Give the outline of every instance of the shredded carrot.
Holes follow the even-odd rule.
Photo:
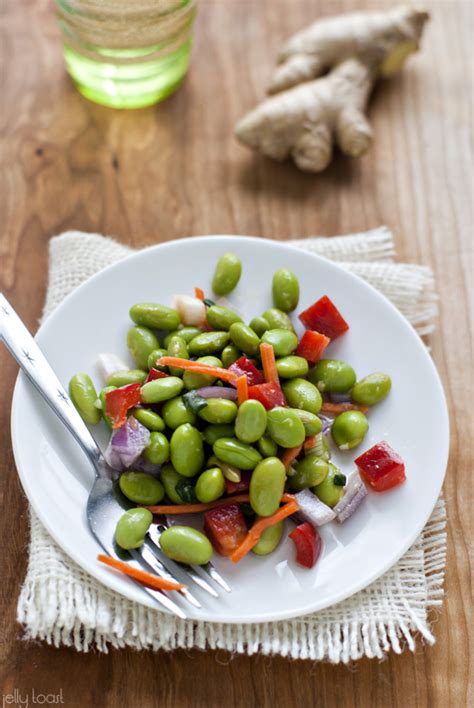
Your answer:
[[[286,470],[290,467],[291,463],[297,458],[301,451],[304,445],[298,445],[300,446],[285,449],[280,459],[284,465]]]
[[[210,366],[199,362],[170,356],[163,356],[158,361],[161,366],[170,366],[180,368],[186,370],[191,370],[196,373],[212,375],[223,380],[234,382],[238,380],[238,375],[224,368]]]
[[[235,495],[219,499],[213,502],[192,504],[172,505],[159,505],[140,507],[147,509],[154,514],[175,515],[204,512],[211,509],[232,504],[249,502],[249,494],[235,494]],[[291,501],[294,497],[288,494],[284,494],[282,498],[283,502]]]
[[[303,444],[304,449],[307,450],[314,448],[316,444],[316,436],[307,436]]]
[[[134,568],[127,563],[105,555],[100,554],[96,557],[100,562],[122,572],[143,584],[154,589],[161,590],[180,590],[188,586],[165,579],[148,572]]]
[[[279,384],[279,378],[276,366],[275,357],[273,348],[270,344],[266,343],[261,343],[260,348],[261,357],[263,368],[265,381]]]
[[[237,392],[238,403],[240,406],[244,402],[249,399],[248,388],[248,380],[245,374],[237,378],[236,384]]]
[[[333,403],[324,401],[321,407],[321,412],[326,413],[331,413],[338,414],[343,412],[353,410],[357,410],[366,413],[369,409],[368,407],[347,402],[341,403]]]
[[[258,521],[252,526],[243,542],[239,546],[230,556],[231,561],[235,563],[239,562],[257,543],[263,531],[267,528],[274,525],[299,510],[299,504],[293,496],[290,501],[280,508],[276,513],[271,516],[263,518]],[[284,495],[288,497],[292,495]]]
[[[197,287],[195,287],[195,297],[200,300],[203,301],[204,301],[205,297],[205,293],[204,292],[201,288]]]

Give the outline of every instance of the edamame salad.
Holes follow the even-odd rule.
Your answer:
[[[391,377],[385,372],[364,372],[360,378],[348,361],[330,358],[332,341],[342,336],[350,328],[338,306],[325,293],[296,315],[306,330],[299,337],[292,318],[301,301],[297,275],[286,268],[278,269],[269,285],[274,306],[260,313],[255,302],[255,316],[247,322],[227,298],[241,279],[243,271],[239,256],[228,252],[217,262],[210,294],[196,286],[194,294],[169,295],[173,306],[146,301],[131,305],[129,313],[132,322],[126,338],[133,369],[114,354],[99,354],[98,364],[102,377],[102,389],[98,391],[88,373],[74,374],[69,383],[70,398],[85,421],[91,425],[104,424],[110,429],[110,440],[104,457],[117,474],[117,485],[131,505],[116,525],[115,541],[124,551],[140,547],[156,514],[173,521],[159,539],[163,554],[179,562],[205,565],[217,553],[238,564],[249,552],[257,556],[271,555],[286,534],[294,542],[291,561],[311,569],[320,557],[322,543],[318,528],[329,522],[345,523],[369,493],[386,491],[406,480],[403,460],[385,441],[364,450],[370,417],[391,391]],[[348,477],[331,460],[335,446],[355,464]],[[178,523],[181,514],[200,514],[202,531]]]

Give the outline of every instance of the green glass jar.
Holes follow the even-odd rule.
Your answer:
[[[196,0],[56,0],[57,15],[63,38],[65,59],[68,72],[82,94],[94,102],[115,108],[139,108],[153,104],[164,99],[178,87],[187,72],[192,42],[192,31],[196,10]]]

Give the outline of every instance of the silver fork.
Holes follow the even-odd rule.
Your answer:
[[[206,578],[210,578],[227,591],[231,589],[210,563],[204,570],[198,566],[186,566],[178,564],[164,556],[159,546],[159,537],[165,528],[164,524],[152,525],[145,544],[140,548],[129,552],[121,550],[113,541],[116,524],[130,503],[123,496],[114,480],[116,472],[109,467],[98,446],[48,362],[24,324],[4,296],[0,292],[0,338],[34,386],[81,446],[95,472],[95,480],[87,500],[87,517],[89,528],[100,545],[111,557],[125,561],[135,568],[142,568],[163,578],[178,581],[174,574],[185,576],[214,597],[218,597],[218,593]],[[164,592],[150,589],[137,582],[142,591],[180,618],[186,619],[186,613]],[[181,597],[196,608],[200,608],[201,604],[187,588],[180,591]]]

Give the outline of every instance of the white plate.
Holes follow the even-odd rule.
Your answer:
[[[171,305],[173,293],[192,293],[194,285],[202,287],[208,295],[215,263],[221,254],[232,249],[242,258],[244,275],[230,299],[249,318],[271,306],[271,280],[274,270],[286,265],[298,275],[301,288],[299,312],[324,294],[329,294],[350,324],[350,331],[329,346],[327,356],[349,360],[360,377],[378,369],[389,373],[394,381],[391,395],[369,413],[370,430],[359,451],[335,454],[335,460],[346,474],[353,470],[353,458],[375,443],[386,439],[406,462],[407,482],[397,489],[379,495],[371,493],[353,517],[342,526],[332,523],[322,528],[324,551],[314,570],[306,570],[295,565],[293,543],[287,538],[273,555],[263,559],[250,555],[237,565],[216,556],[215,563],[234,591],[218,600],[202,594],[203,611],[189,616],[216,622],[246,623],[279,620],[315,611],[341,601],[371,583],[393,565],[417,537],[429,517],[441,489],[447,461],[449,433],[446,403],[438,374],[421,340],[399,312],[373,288],[332,262],[280,243],[256,238],[211,236],[174,241],[143,250],[95,275],[64,300],[37,333],[37,340],[65,387],[73,373],[87,370],[101,387],[96,368],[97,353],[109,350],[130,361],[126,345],[129,307],[136,302],[149,300]],[[135,601],[152,606],[148,597],[132,582],[95,561],[100,548],[87,529],[84,511],[93,474],[83,453],[21,374],[15,389],[12,413],[12,435],[16,462],[26,494],[45,527],[67,554],[80,566],[106,586]],[[93,429],[100,445],[105,446],[108,435],[103,425]]]

